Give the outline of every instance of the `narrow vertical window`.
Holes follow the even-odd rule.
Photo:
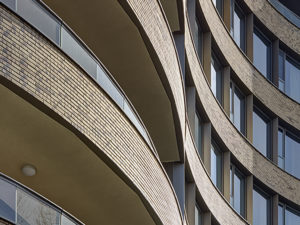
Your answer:
[[[213,93],[221,105],[222,103],[222,69],[221,65],[219,61],[216,57],[214,53],[212,54],[211,63],[211,88]]]
[[[278,209],[278,225],[300,225],[300,212],[297,210],[293,208],[286,204],[280,203],[279,202]]]
[[[215,6],[221,17],[223,16],[223,0],[213,0],[213,2]]]
[[[211,178],[216,187],[222,192],[222,153],[219,149],[217,145],[212,141],[211,148]]]
[[[253,39],[253,62],[256,67],[264,76],[270,80],[272,80],[271,77],[271,42],[256,28],[254,28]]]
[[[202,218],[202,213],[200,208],[196,202],[195,209],[195,225],[200,225],[204,224],[202,222],[203,219]]]
[[[201,27],[200,22],[197,16],[196,15],[195,26],[195,43],[196,51],[197,51],[201,64],[203,61],[203,32]]]
[[[239,131],[244,134],[245,134],[245,97],[235,84],[231,81],[230,86],[230,118],[231,120]]]
[[[196,146],[201,157],[202,157],[202,131],[201,120],[197,111],[196,110],[195,117],[195,140]]]
[[[271,158],[271,120],[262,112],[256,107],[254,107],[253,114],[253,145],[265,156],[269,158]]]
[[[245,215],[245,176],[237,169],[235,165],[232,164],[230,170],[230,203],[233,208],[242,216],[244,217]]]
[[[243,51],[245,51],[245,16],[241,8],[236,4],[234,0],[231,0],[231,10],[232,14],[231,19],[231,33],[236,43],[242,50]]]
[[[298,102],[300,102],[300,87],[299,89],[300,83],[300,64],[290,57],[287,56],[285,62],[285,90],[286,94]]]
[[[271,203],[270,196],[255,187],[253,191],[253,225],[270,225],[271,223]]]

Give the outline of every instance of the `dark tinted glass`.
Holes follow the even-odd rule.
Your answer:
[[[245,132],[245,98],[241,92],[236,88],[235,87],[233,100],[234,104],[234,123],[237,128],[244,134]]]
[[[195,27],[195,45],[201,64],[202,62],[202,57],[203,57],[202,55],[203,49],[202,45],[203,41],[203,33],[201,28],[200,23],[197,17],[196,16]]]
[[[271,43],[256,29],[254,29],[253,40],[253,62],[257,69],[266,77],[271,80],[271,53]]]
[[[199,116],[197,112],[196,111],[195,118],[195,138],[196,146],[199,152],[200,156],[202,155],[202,147],[201,149],[202,142],[201,138],[202,134],[202,130],[200,117]]]
[[[57,44],[59,44],[60,30],[60,25],[58,21],[44,9],[38,4],[34,1],[30,0],[22,0],[17,2],[17,11],[20,15],[21,16],[31,24],[34,26],[46,36]]]
[[[223,15],[223,0],[213,0],[213,2],[218,11],[221,16]]]
[[[270,155],[269,149],[270,137],[270,122],[268,118],[267,118],[260,112],[256,109],[254,107],[253,116],[253,144],[264,156],[269,157]]]
[[[253,192],[253,225],[269,225],[270,223],[270,199],[266,196],[260,192],[254,189]]]
[[[1,179],[0,180],[0,217],[12,222],[15,222],[16,214],[16,207],[15,209],[16,201],[16,187],[13,185]]]

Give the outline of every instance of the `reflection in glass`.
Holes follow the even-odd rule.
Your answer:
[[[265,157],[270,157],[270,153],[269,149],[270,145],[270,120],[262,113],[255,107],[253,111],[253,144],[257,150],[258,149]]]
[[[300,87],[299,89],[300,83],[300,65],[292,59],[288,57],[286,57],[285,66],[285,90],[286,94],[298,102],[300,102]]]
[[[278,206],[278,225],[300,225],[300,212],[296,210],[285,204],[280,203]]]
[[[234,0],[232,0],[232,12],[233,12],[231,24],[232,35],[237,45],[244,51],[245,51],[245,18],[244,14],[238,5],[234,3]]]
[[[16,208],[15,209],[16,197],[16,187],[13,185],[1,179],[0,180],[0,217],[12,222],[15,222]]]
[[[270,200],[266,195],[259,191],[255,189],[253,191],[253,225],[269,225],[270,223]]]
[[[60,223],[60,216],[59,212],[50,207],[32,196],[19,189],[17,189],[17,224],[20,225],[59,225]]]
[[[223,14],[223,8],[222,10],[223,6],[223,0],[213,0],[213,4],[214,4],[217,10],[222,17]]]
[[[230,85],[230,118],[231,120],[239,131],[244,134],[245,134],[245,97],[233,82],[231,82]]]
[[[230,202],[232,206],[240,215],[244,216],[245,214],[245,178],[239,170],[233,165],[231,165],[230,176]]]
[[[211,59],[211,88],[213,93],[216,97],[218,101],[222,104],[222,69],[220,64],[216,57],[215,58],[214,53]]]
[[[211,178],[216,187],[221,191],[222,191],[222,154],[220,150],[218,149],[217,145],[213,142],[212,141],[211,148]]]
[[[265,38],[261,33],[261,32],[256,29],[254,29],[253,38],[253,62],[256,67],[264,76],[270,80],[271,80],[271,64],[270,66],[271,58],[271,45],[270,41]]]

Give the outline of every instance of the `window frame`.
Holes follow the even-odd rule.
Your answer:
[[[282,206],[283,211],[282,209],[283,213],[282,211],[283,215],[282,216],[283,222],[282,220],[282,225],[285,225],[286,223],[286,211],[287,209],[291,212],[299,216],[300,219],[300,211],[294,208],[293,208],[287,204],[280,201],[279,201],[277,209],[279,211],[278,209],[280,205],[281,208]],[[278,216],[279,218],[279,215]],[[279,223],[279,220],[278,221]]]
[[[246,215],[246,177],[232,162],[230,165],[230,200],[231,200],[232,197],[232,202],[230,201],[230,204],[235,211],[234,202],[234,177],[236,173],[238,177],[241,178],[243,189],[244,190],[241,190],[243,194],[242,195],[243,199],[240,199],[240,212],[237,211],[237,213],[241,215],[244,219]]]
[[[266,76],[257,68],[258,71],[265,77],[272,82],[273,82],[272,69],[272,42],[259,28],[255,25],[254,24],[253,30],[253,34],[254,34],[259,37],[262,42],[267,46],[267,72]],[[253,43],[253,63],[255,66],[254,61],[254,40]]]
[[[272,121],[271,117],[270,117],[266,114],[258,107],[255,105],[253,105],[253,113],[257,114],[266,124],[267,122],[267,138],[266,157],[271,160],[272,160]],[[254,146],[254,142],[253,145],[261,154],[263,154],[261,151]],[[253,121],[253,133],[254,131],[254,119]],[[254,140],[254,136],[253,134],[253,138]]]
[[[254,184],[253,187],[253,191],[256,191],[258,193],[267,200],[267,225],[271,225],[272,223],[272,219],[273,221],[272,216],[273,216],[272,209],[272,196],[265,191],[260,187],[258,185]],[[253,205],[252,207],[254,207],[254,203]],[[254,198],[253,201],[254,202]]]
[[[223,153],[222,151],[217,144],[212,138],[211,140],[211,146],[210,151],[213,151],[215,152],[216,156],[216,173],[217,171],[216,178],[216,182],[215,186],[222,194],[223,192],[223,163]],[[218,158],[217,160],[218,155],[220,158],[220,164],[218,164]],[[212,171],[212,165],[209,165],[211,166],[210,171]],[[211,164],[212,160],[211,158],[210,163]],[[218,170],[219,172],[219,177],[218,174]],[[212,154],[211,152],[209,153]],[[211,177],[212,173],[210,176]]]
[[[223,88],[224,90],[223,84],[224,80],[223,75],[223,67],[219,59],[213,50],[212,48],[211,55],[211,66],[213,66],[215,68],[219,69],[220,73],[220,81],[219,79],[220,84],[220,88],[219,93],[220,91],[220,95],[218,98],[218,82],[217,69],[216,72],[216,96],[214,93],[213,94],[220,104],[221,105],[223,106]],[[210,85],[212,92],[213,92],[212,87],[212,79],[211,80]],[[212,72],[211,70],[211,75],[210,73],[211,79],[212,77]]]
[[[202,214],[203,216],[202,211],[200,207],[197,202],[196,200],[195,205],[195,210],[197,207],[198,215],[198,220],[199,218],[199,214],[200,216],[200,220],[197,221],[200,221],[200,224],[201,225],[203,225],[203,218]],[[195,222],[195,225],[197,225],[199,225],[199,223],[197,224],[196,224],[196,220]]]
[[[230,32],[235,42],[234,35],[234,14],[236,11],[237,9],[237,15],[240,17],[238,18],[242,18],[242,23],[243,29],[240,33],[241,46],[238,47],[244,52],[246,52],[246,16],[244,12],[240,6],[239,6],[235,0],[231,0],[231,16],[230,20],[231,26],[231,32]],[[235,43],[238,45],[236,42]]]
[[[197,38],[197,40],[195,40],[195,46],[196,48],[197,54],[199,58],[201,64],[203,64],[203,44],[204,34],[203,29],[201,25],[199,17],[197,11],[195,14],[195,25],[197,28],[197,32],[195,32],[195,39]]]
[[[203,123],[199,113],[198,112],[197,108],[195,111],[195,117],[197,117],[199,123],[197,123],[201,126],[198,126],[198,134],[196,138],[196,120],[195,123],[195,144],[199,154],[202,160],[203,158],[203,143],[202,145],[203,139]],[[198,146],[197,144],[198,142]]]
[[[242,96],[243,102],[243,108],[240,113],[241,117],[241,119],[240,117],[242,127],[241,131],[238,127],[236,127],[244,136],[246,133],[246,95],[240,90],[232,79],[230,81],[230,102],[230,119],[234,125],[234,117],[235,119],[234,112],[234,98],[236,91],[238,92],[237,96],[238,95]],[[233,115],[232,117],[231,119],[231,115]]]

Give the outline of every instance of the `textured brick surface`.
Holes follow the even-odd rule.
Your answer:
[[[85,73],[48,41],[15,16],[1,6],[0,11],[0,75],[18,86],[53,110],[94,143],[114,163],[137,188],[142,193],[143,197],[150,205],[163,223],[171,225],[182,224],[178,205],[172,188],[160,163],[137,132],[123,114],[108,97],[104,94],[102,90],[89,79]]]
[[[176,51],[175,44],[172,40],[172,34],[169,30],[157,0],[128,0],[128,3],[137,17],[140,23],[151,43],[162,65],[164,72],[169,83],[174,100],[176,109],[177,110],[180,122],[181,130],[184,131],[185,117],[185,106],[183,85]]]
[[[259,153],[238,131],[227,116],[218,103],[213,94],[198,61],[194,47],[192,43],[191,34],[189,33],[189,29],[186,24],[185,46],[188,62],[190,66],[193,79],[201,102],[213,126],[223,142],[235,157],[256,177],[277,193],[299,205],[300,203],[300,181],[283,171],[268,160]],[[274,101],[269,99],[270,103]],[[226,39],[223,34],[222,38]],[[205,14],[215,14],[213,13],[207,13]],[[265,87],[266,90],[269,87]]]
[[[276,36],[289,47],[295,51],[296,53],[300,54],[300,29],[293,24],[288,21],[285,17],[274,8],[268,0],[245,0],[245,2],[257,18]]]
[[[193,176],[198,190],[206,204],[219,223],[223,225],[240,225],[249,224],[236,213],[230,205],[216,188],[212,182],[207,172],[205,171],[204,166],[200,161],[194,144],[192,140],[192,135],[187,128],[186,136],[185,145],[187,160],[190,166],[191,170]]]
[[[300,130],[300,104],[292,100],[282,93],[274,86],[262,75],[260,74],[240,50],[225,28],[214,7],[212,1],[200,0],[199,1],[212,34],[216,42],[232,69],[242,81],[259,100],[279,117],[296,128]]]

